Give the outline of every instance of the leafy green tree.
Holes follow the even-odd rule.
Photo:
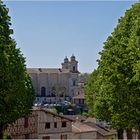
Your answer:
[[[88,77],[90,77],[87,82],[87,86],[86,84],[85,89],[86,93],[85,91],[86,102],[88,109],[88,111],[89,115],[94,116],[94,108],[93,110],[94,106],[94,101],[92,100],[95,100],[95,96],[97,92],[98,94],[98,91],[96,90],[98,90],[96,82],[98,81],[96,81],[97,79],[97,72],[95,69],[94,72]]]
[[[78,80],[80,82],[84,82],[86,84],[90,74],[88,73],[81,73],[80,75],[79,73]]]
[[[121,131],[125,129],[129,131],[133,128],[140,130],[140,103],[139,105],[140,99],[140,2],[136,2],[130,9],[125,12],[125,16],[120,18],[118,24],[113,33],[109,36],[104,44],[104,48],[100,53],[101,57],[98,63],[99,65],[97,69],[98,73],[96,82],[92,84],[96,84],[98,80],[98,90],[96,91],[96,95],[95,100],[93,100],[94,104],[94,108],[93,112],[97,118],[105,120],[109,122],[112,127],[117,129],[117,130]],[[105,115],[103,112],[105,106],[105,111],[109,115]],[[88,89],[86,94],[89,94]],[[90,79],[88,83],[92,82]],[[93,91],[94,94],[96,88]],[[89,88],[91,86],[87,85]]]
[[[101,93],[105,93],[101,90],[105,90],[104,85],[104,83],[102,83],[103,79],[102,81],[102,76],[100,74],[99,69],[95,70],[94,70],[92,74],[91,74],[89,79],[85,88],[85,92],[86,102],[88,109],[88,114],[91,116],[93,116],[101,120],[104,120],[108,122],[110,121],[110,113],[108,109],[108,103],[105,99],[106,95]]]
[[[3,134],[4,128],[8,125],[6,124],[12,123],[17,119],[26,115],[30,113],[31,111],[32,106],[33,102],[35,96],[33,87],[31,83],[31,80],[29,76],[26,72],[25,59],[21,53],[19,49],[16,48],[16,43],[13,38],[12,40],[11,34],[12,35],[14,30],[10,29],[11,22],[10,24],[10,18],[8,15],[8,10],[1,0],[0,1],[0,137],[1,139]]]

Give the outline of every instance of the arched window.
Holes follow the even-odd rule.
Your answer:
[[[75,73],[76,68],[75,70],[75,66],[73,66],[73,70]]]
[[[76,81],[74,79],[73,81],[73,86],[77,85],[76,84]]]
[[[45,97],[46,93],[46,88],[45,87],[41,87],[41,97]]]

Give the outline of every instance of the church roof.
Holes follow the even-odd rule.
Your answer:
[[[65,69],[55,68],[27,68],[27,73],[68,73],[71,71],[69,69]]]

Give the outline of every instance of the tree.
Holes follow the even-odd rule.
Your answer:
[[[0,140],[2,137],[4,129],[7,125],[7,124],[12,123],[17,120],[17,119],[26,115],[30,113],[33,103],[35,95],[33,87],[31,83],[31,80],[29,76],[26,72],[25,59],[21,53],[19,49],[16,48],[16,43],[14,39],[12,39],[11,34],[13,34],[13,30],[9,28],[11,24],[10,22],[10,18],[8,15],[8,10],[1,0],[0,3]]]
[[[97,70],[94,70],[92,74],[90,75],[89,76],[89,80],[88,78],[87,85],[85,87],[85,92],[86,90],[85,95],[86,102],[88,109],[88,114],[92,116],[94,116],[94,102],[96,95],[96,93],[98,93],[97,77]]]
[[[86,84],[90,74],[88,73],[82,73],[78,75],[78,81],[80,82],[84,82]]]
[[[140,2],[133,4],[132,9],[130,9],[125,12],[125,16],[120,18],[118,24],[113,33],[109,36],[104,44],[103,50],[100,53],[101,57],[98,61],[99,66],[97,67],[98,74],[96,77],[97,81],[100,81],[98,86],[98,90],[96,92],[96,96],[94,102],[94,106],[95,106],[93,111],[95,115],[98,119],[103,119],[109,122],[112,127],[117,129],[121,134],[119,138],[122,138],[122,130],[126,129],[129,133],[133,128],[140,130],[140,103],[139,105],[140,99]],[[105,106],[105,112],[110,113],[105,116],[102,112]],[[98,82],[93,82],[94,85]],[[89,94],[88,89],[86,94]],[[90,80],[89,83],[93,81]],[[91,86],[87,85],[89,88]],[[93,93],[95,90],[93,88]]]
[[[99,69],[95,70],[94,70],[90,76],[90,77],[85,88],[85,92],[86,102],[88,109],[88,114],[91,116],[93,116],[101,120],[104,120],[108,122],[110,121],[110,113],[108,109],[108,105],[109,106],[107,101],[105,100],[106,98],[105,94],[101,94],[104,92],[101,90],[105,90],[104,83],[102,83],[103,79],[102,81],[102,76],[100,74]],[[108,88],[105,89],[108,90]]]

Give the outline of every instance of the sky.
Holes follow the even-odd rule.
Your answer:
[[[121,16],[124,16],[125,11],[130,8],[132,4],[137,2],[132,0],[130,1],[90,1],[41,1],[13,1],[13,0],[4,2],[9,9],[9,15],[11,16],[11,20],[12,26],[10,27],[14,30],[14,34],[12,37],[16,40],[18,49],[19,47],[26,58],[26,63],[27,67],[31,67],[36,68],[36,67],[43,68],[60,68],[63,61],[66,56],[69,58],[74,54],[78,63],[78,68],[81,73],[91,73],[98,65],[96,60],[100,58],[99,53],[103,48],[103,44],[106,40],[109,35],[113,32],[115,27],[117,26],[118,20]]]

